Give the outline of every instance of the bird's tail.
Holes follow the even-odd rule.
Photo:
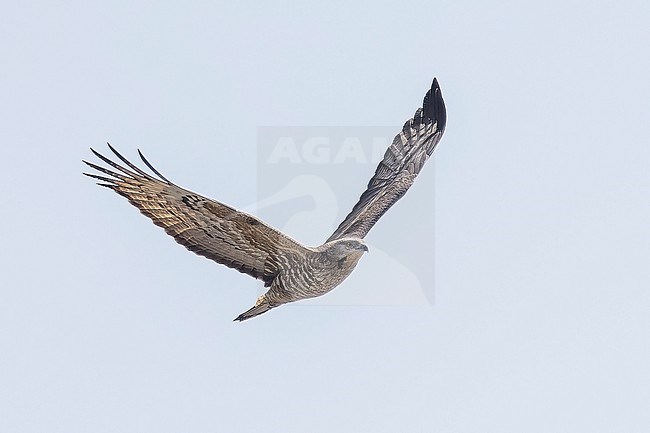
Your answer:
[[[243,321],[255,317],[268,311],[272,308],[268,302],[262,302],[257,304],[251,308],[234,319],[234,321]]]

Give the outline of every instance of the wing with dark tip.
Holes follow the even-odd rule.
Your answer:
[[[330,237],[328,241],[345,237],[354,237],[363,238],[386,211],[405,194],[433,151],[443,135],[446,123],[446,109],[437,79],[434,78],[431,89],[425,95],[422,108],[418,108],[413,117],[405,123],[401,132],[397,135],[378,166],[374,175],[370,180],[366,189],[351,212]]]
[[[102,174],[83,174],[99,180],[98,184],[111,189],[124,197],[177,241],[191,251],[264,281],[267,287],[279,272],[283,262],[283,257],[301,252],[306,249],[302,245],[256,218],[250,215],[223,204],[177,186],[161,175],[144,157],[138,150],[141,159],[157,178],[147,173],[126,159],[109,144],[109,148],[125,166],[121,165],[91,149],[93,153],[113,170],[86,161],[82,161]]]

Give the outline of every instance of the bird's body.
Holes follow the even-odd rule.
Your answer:
[[[424,99],[423,108],[418,109],[412,119],[408,120],[389,148],[362,196],[351,212],[324,244],[316,247],[305,246],[253,216],[175,185],[163,176],[139,153],[143,161],[157,177],[148,174],[130,162],[109,145],[110,150],[129,168],[124,167],[93,150],[96,156],[117,171],[112,170],[84,161],[89,166],[109,176],[84,173],[99,180],[99,184],[112,189],[124,197],[177,241],[193,252],[262,280],[269,289],[251,308],[234,319],[241,321],[256,316],[280,305],[325,294],[337,286],[349,276],[367,249],[363,239],[376,222],[408,189],[442,136],[446,122],[446,110],[436,79]]]
[[[324,295],[342,283],[352,272],[367,248],[361,239],[345,238],[332,241],[315,248],[304,248],[299,251],[293,250],[282,254],[283,260],[282,271],[276,276],[267,292],[259,298],[254,307],[239,316],[236,320],[244,320],[283,304]]]

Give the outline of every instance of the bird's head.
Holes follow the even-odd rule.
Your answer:
[[[336,258],[343,258],[352,255],[357,255],[360,257],[363,253],[368,251],[368,247],[362,239],[358,238],[342,238],[329,242],[323,246],[328,254]]]

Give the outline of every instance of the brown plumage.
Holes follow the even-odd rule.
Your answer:
[[[268,290],[253,307],[234,319],[241,321],[256,316],[282,304],[321,295],[328,292],[341,283],[352,271],[367,248],[362,240],[376,222],[408,189],[441,138],[446,124],[446,110],[437,80],[435,79],[424,99],[423,107],[418,109],[412,119],[408,120],[385,154],[367,188],[351,212],[322,246],[312,248],[303,245],[253,216],[175,185],[159,173],[138,150],[139,156],[156,177],[150,175],[127,160],[109,144],[109,148],[125,166],[119,164],[91,149],[96,156],[115,170],[84,161],[88,165],[104,175],[83,173],[98,180],[98,184],[111,189],[124,197],[177,241],[191,251],[263,281]]]

